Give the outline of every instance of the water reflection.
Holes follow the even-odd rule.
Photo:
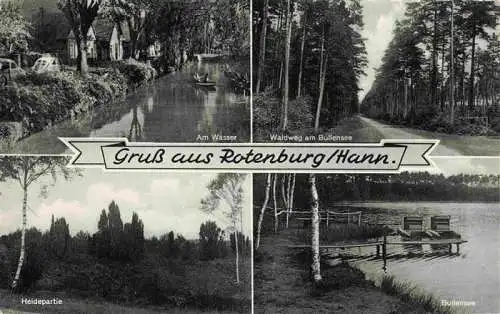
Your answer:
[[[250,126],[249,98],[235,93],[230,86],[229,80],[224,74],[224,65],[217,63],[188,63],[181,72],[173,73],[159,79],[153,84],[140,88],[123,100],[95,108],[93,112],[81,117],[76,121],[67,121],[53,128],[31,136],[24,140],[15,148],[15,152],[36,153],[62,153],[66,151],[66,147],[59,141],[57,137],[126,137],[132,141],[163,142],[196,142],[198,136],[208,136],[211,142],[213,134],[236,136],[237,142],[249,142]],[[209,79],[216,82],[216,88],[212,90],[194,84],[193,76],[195,72],[202,73],[208,73]]]
[[[360,269],[372,280],[377,281],[385,274],[394,275],[398,281],[408,281],[433,294],[437,299],[454,300],[466,300],[475,301],[476,305],[472,310],[477,313],[497,313],[500,307],[498,296],[500,289],[500,270],[498,266],[498,256],[500,256],[500,208],[499,204],[430,203],[377,203],[370,204],[366,203],[352,206],[363,212],[363,221],[372,222],[376,221],[380,223],[387,222],[391,228],[396,228],[401,222],[402,217],[406,215],[452,215],[451,228],[469,242],[459,245],[460,251],[453,243],[451,252],[448,244],[442,245],[429,244],[419,245],[410,244],[398,245],[387,245],[387,254],[385,258],[376,256],[376,248],[368,247],[353,251],[350,257],[348,252],[343,252],[343,257]],[[387,242],[403,242],[399,236],[389,236]],[[423,226],[428,230],[428,222]]]

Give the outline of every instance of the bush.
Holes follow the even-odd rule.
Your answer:
[[[5,87],[0,94],[0,117],[4,121],[22,122],[27,133],[37,132],[60,121],[69,117],[73,113],[87,112],[93,105],[106,103],[125,94],[127,87],[127,80],[120,72],[111,70],[101,75],[92,72],[88,77],[84,78],[77,74],[72,72],[46,73],[42,74],[30,73],[14,82],[12,86]]]
[[[119,69],[122,74],[126,77],[128,85],[132,86],[136,86],[154,80],[158,75],[156,69],[150,65],[137,61],[133,59],[126,59],[128,60],[123,60],[116,63],[117,68]]]

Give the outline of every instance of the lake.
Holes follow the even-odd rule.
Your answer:
[[[453,254],[448,254],[447,247],[433,248],[427,245],[421,246],[411,246],[391,245],[387,246],[387,255],[386,274],[395,276],[398,281],[406,281],[416,285],[425,291],[431,293],[439,300],[473,301],[477,304],[473,307],[465,307],[455,308],[466,313],[500,313],[500,204],[482,203],[405,203],[401,202],[387,203],[364,203],[343,204],[353,211],[362,211],[362,222],[386,224],[394,229],[399,227],[404,216],[409,215],[424,215],[424,229],[430,229],[429,215],[451,215],[451,229],[462,235],[462,239],[469,241],[460,246],[460,254],[455,254],[457,248],[453,244]],[[360,269],[371,279],[375,281],[379,280],[384,273],[382,259],[374,259],[375,248],[357,248],[343,251],[342,254],[353,253],[348,259],[352,264]]]

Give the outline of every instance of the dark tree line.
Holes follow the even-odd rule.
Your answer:
[[[71,236],[69,225],[64,217],[56,218],[52,216],[49,229],[45,232],[32,228],[26,231],[26,259],[22,267],[20,287],[23,291],[34,289],[39,281],[46,277],[56,276],[47,272],[56,265],[65,265],[63,268],[79,273],[87,271],[77,267],[89,263],[100,263],[102,270],[92,270],[98,273],[105,270],[107,266],[140,267],[154,256],[164,260],[173,261],[182,261],[190,263],[224,258],[234,253],[236,248],[233,234],[228,239],[223,231],[214,221],[207,221],[200,226],[199,240],[189,240],[173,231],[168,232],[159,237],[154,236],[149,239],[144,238],[144,224],[137,214],[133,214],[130,222],[123,223],[117,202],[111,201],[106,212],[103,208],[97,224],[97,232],[91,235],[87,232],[79,231],[75,236]],[[6,288],[12,280],[17,262],[21,230],[16,232],[0,237],[0,270],[0,286]],[[248,237],[239,232],[238,239],[239,243],[238,248],[240,255],[249,257],[251,248],[250,241]],[[83,289],[88,286],[81,282],[74,287],[69,277],[61,272],[58,280],[65,281],[67,286]]]
[[[361,1],[301,1],[261,0],[254,1],[253,10],[253,54],[255,62],[255,85],[256,99],[254,104],[257,130],[264,129],[268,131],[280,129],[285,130],[331,127],[340,119],[359,111],[358,94],[358,80],[367,62],[365,46],[361,33],[363,26]]]
[[[369,175],[350,175],[346,174],[326,175],[317,175],[316,182],[320,203],[325,206],[342,201],[459,201],[496,202],[500,201],[500,175],[481,175],[459,174],[446,177],[442,175],[434,175],[427,172],[410,173],[405,172],[398,175],[379,174]],[[310,194],[298,191],[306,191],[309,185],[308,176],[297,174],[295,201],[295,209],[306,209],[310,207]],[[264,193],[266,181],[264,176],[256,175],[254,181],[256,185],[254,189],[254,202],[258,204],[262,203],[265,197]]]
[[[441,132],[488,133],[488,126],[498,131],[500,126],[498,100],[500,59],[499,43],[496,32],[498,8],[493,1],[441,1],[428,0],[408,3],[404,18],[396,23],[392,40],[389,45],[382,60],[382,65],[378,68],[375,81],[362,102],[362,111],[370,116],[398,123],[406,123]]]

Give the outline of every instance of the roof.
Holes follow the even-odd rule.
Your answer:
[[[108,41],[110,40],[112,35],[115,24],[114,22],[109,20],[110,19],[99,18],[94,21],[93,26],[95,34],[97,40]]]
[[[130,41],[130,31],[128,25],[129,24],[125,21],[123,21],[119,24],[120,30],[120,32],[124,41]]]

